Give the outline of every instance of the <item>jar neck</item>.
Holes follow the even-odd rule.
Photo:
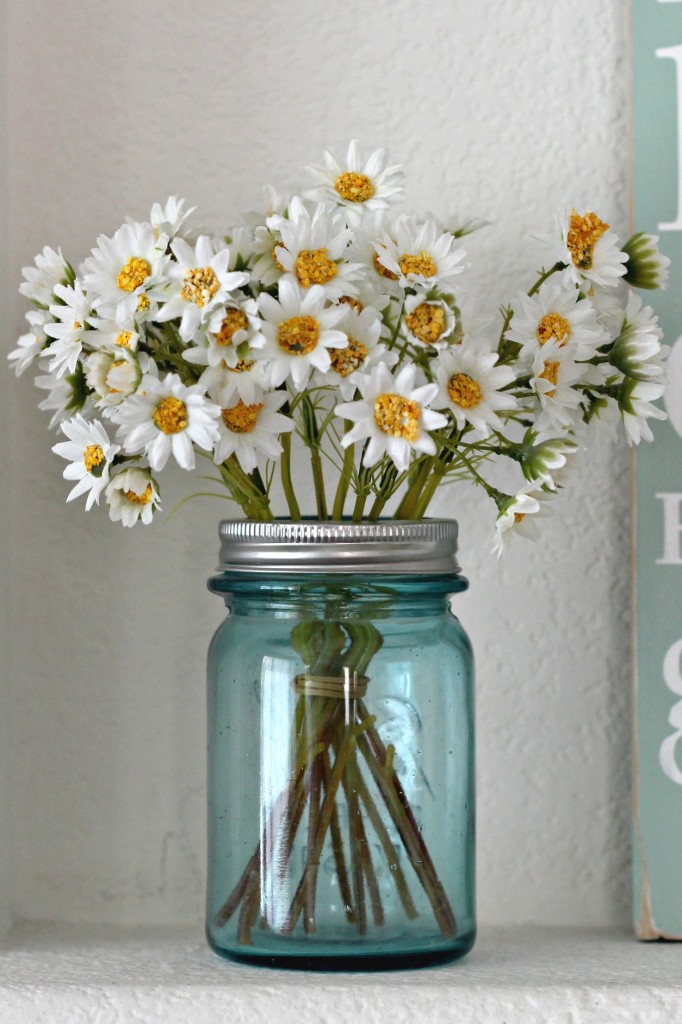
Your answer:
[[[468,588],[467,578],[455,573],[433,576],[410,574],[373,574],[365,576],[346,574],[232,572],[220,573],[209,580],[208,586],[211,591],[222,596],[233,614],[263,614],[273,612],[283,614],[311,616],[326,619],[388,618],[398,616],[442,614],[448,609],[450,596]]]

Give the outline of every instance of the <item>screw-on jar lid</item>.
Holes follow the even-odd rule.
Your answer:
[[[454,520],[431,519],[424,521],[404,521],[396,520],[368,523],[304,521],[300,522],[279,521],[225,520],[220,523],[219,532],[221,542],[219,571],[318,573],[362,573],[385,574],[416,573],[434,575],[458,573],[457,544],[458,526]]]

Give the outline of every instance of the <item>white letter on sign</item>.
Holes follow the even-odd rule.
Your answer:
[[[664,740],[660,747],[659,758],[661,767],[666,776],[678,785],[682,785],[682,773],[675,757],[675,750],[678,742],[682,736],[682,699],[672,707],[668,719],[669,723],[676,731]],[[682,697],[682,675],[680,671],[680,655],[682,651],[682,640],[678,640],[668,649],[663,662],[663,674],[666,685],[674,693]]]
[[[656,560],[656,564],[671,565],[682,565],[682,553],[680,541],[682,534],[682,523],[680,519],[680,507],[682,503],[682,493],[657,493],[656,498],[663,501],[663,557]]]
[[[682,44],[672,47],[657,49],[655,53],[657,57],[674,59],[676,66],[677,100],[677,140],[678,162],[678,203],[677,216],[675,222],[662,223],[658,225],[659,230],[682,230],[682,94],[682,78],[680,66],[682,59]]]

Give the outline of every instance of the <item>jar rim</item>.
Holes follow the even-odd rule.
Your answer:
[[[457,574],[460,570],[457,560],[458,523],[452,519],[400,520],[385,520],[357,523],[349,521],[336,522],[312,520],[295,521],[279,519],[269,522],[250,520],[224,520],[219,524],[220,550],[219,571],[322,573],[357,573],[393,575],[415,573],[430,575]]]

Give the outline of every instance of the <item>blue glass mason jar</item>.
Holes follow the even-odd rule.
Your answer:
[[[208,660],[208,725],[209,859],[206,933],[211,947],[222,956],[251,964],[329,970],[409,968],[452,960],[470,951],[475,938],[473,664],[469,640],[450,608],[450,596],[467,588],[456,562],[457,525],[451,520],[420,522],[343,523],[226,521],[221,524],[221,565],[208,587],[223,597],[230,612],[212,640]]]

